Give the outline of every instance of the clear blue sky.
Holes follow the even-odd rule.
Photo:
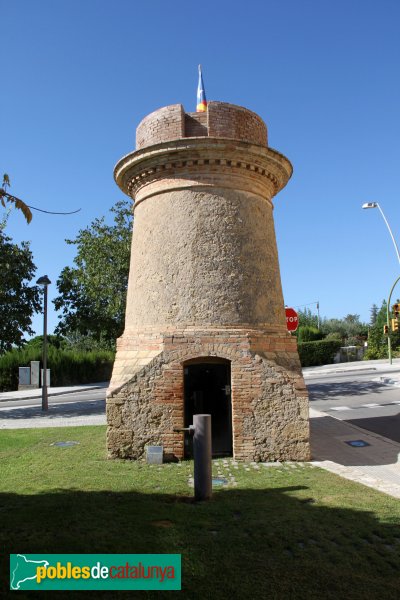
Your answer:
[[[55,283],[63,267],[72,263],[76,250],[64,242],[107,211],[122,195],[113,180],[113,167],[119,158],[134,149],[135,127],[146,114],[164,105],[181,102],[187,111],[195,110],[198,62],[202,64],[207,98],[242,105],[258,113],[268,124],[270,145],[285,154],[294,164],[294,177],[275,201],[275,222],[285,303],[296,307],[319,300],[322,316],[339,317],[355,312],[368,322],[371,304],[382,302],[400,271],[394,248],[378,210],[361,211],[361,203],[378,200],[400,242],[400,83],[400,3],[396,0],[308,0],[210,1],[134,2],[130,0],[18,0],[1,2],[2,44],[1,69],[1,128],[0,173],[9,173],[13,193],[36,207],[57,210],[83,209],[76,216],[58,217],[36,213],[30,226],[17,211],[9,218],[8,233],[15,241],[30,240],[38,275],[47,274],[54,283],[48,290],[51,298],[57,294]],[[58,320],[50,304],[49,331]],[[40,334],[42,319],[39,314],[33,323]]]

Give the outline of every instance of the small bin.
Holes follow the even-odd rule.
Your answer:
[[[162,464],[163,462],[163,446],[147,446],[146,449],[146,459],[148,464]]]

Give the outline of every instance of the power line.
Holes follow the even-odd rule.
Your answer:
[[[34,210],[39,211],[43,213],[50,214],[63,215],[67,215],[74,214],[81,211],[81,208],[74,211],[66,212],[61,212],[49,211],[37,208],[30,205],[26,205],[30,208]]]
[[[300,308],[312,305],[316,305],[317,311],[317,325],[318,331],[320,328],[320,314],[319,307],[320,309],[319,302],[320,301],[315,301],[305,304],[296,306],[297,309]]]
[[[315,302],[311,302],[306,304],[300,305],[296,305],[296,308],[301,308],[307,306],[313,305],[316,304],[318,309],[319,307],[319,301],[313,301]]]

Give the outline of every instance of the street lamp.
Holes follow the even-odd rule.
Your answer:
[[[43,367],[42,390],[42,411],[48,410],[47,378],[47,290],[48,286],[51,282],[47,275],[46,275],[39,278],[36,283],[44,287],[44,306],[43,337]]]
[[[395,247],[396,252],[399,263],[400,265],[400,256],[398,247],[389,224],[380,206],[377,202],[372,202],[370,203],[364,203],[361,208],[365,209],[378,208],[385,222],[390,234],[392,240]]]
[[[389,224],[378,202],[372,202],[370,203],[364,203],[362,206],[363,209],[378,208],[385,222],[389,232],[394,245],[397,257],[400,265],[400,256],[398,247]],[[394,284],[390,293],[387,305],[387,316],[388,338],[388,356],[390,364],[392,364],[391,342],[390,333],[390,321],[389,316],[391,295],[395,286],[400,279],[397,279]]]

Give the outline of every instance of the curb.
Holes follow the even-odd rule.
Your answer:
[[[77,389],[71,389],[67,391],[52,392],[48,390],[48,397],[65,395],[87,391],[99,389],[107,389],[103,386],[99,385],[95,385],[88,387],[84,387]],[[0,398],[0,403],[7,402],[11,402],[15,401],[24,400],[41,399],[41,393],[39,394],[21,397],[16,397]]]
[[[312,377],[317,377],[321,375],[325,375],[343,373],[365,372],[368,371],[380,371],[375,367],[360,367],[362,368],[339,369],[333,369],[315,372],[309,371],[303,371],[303,378]]]

